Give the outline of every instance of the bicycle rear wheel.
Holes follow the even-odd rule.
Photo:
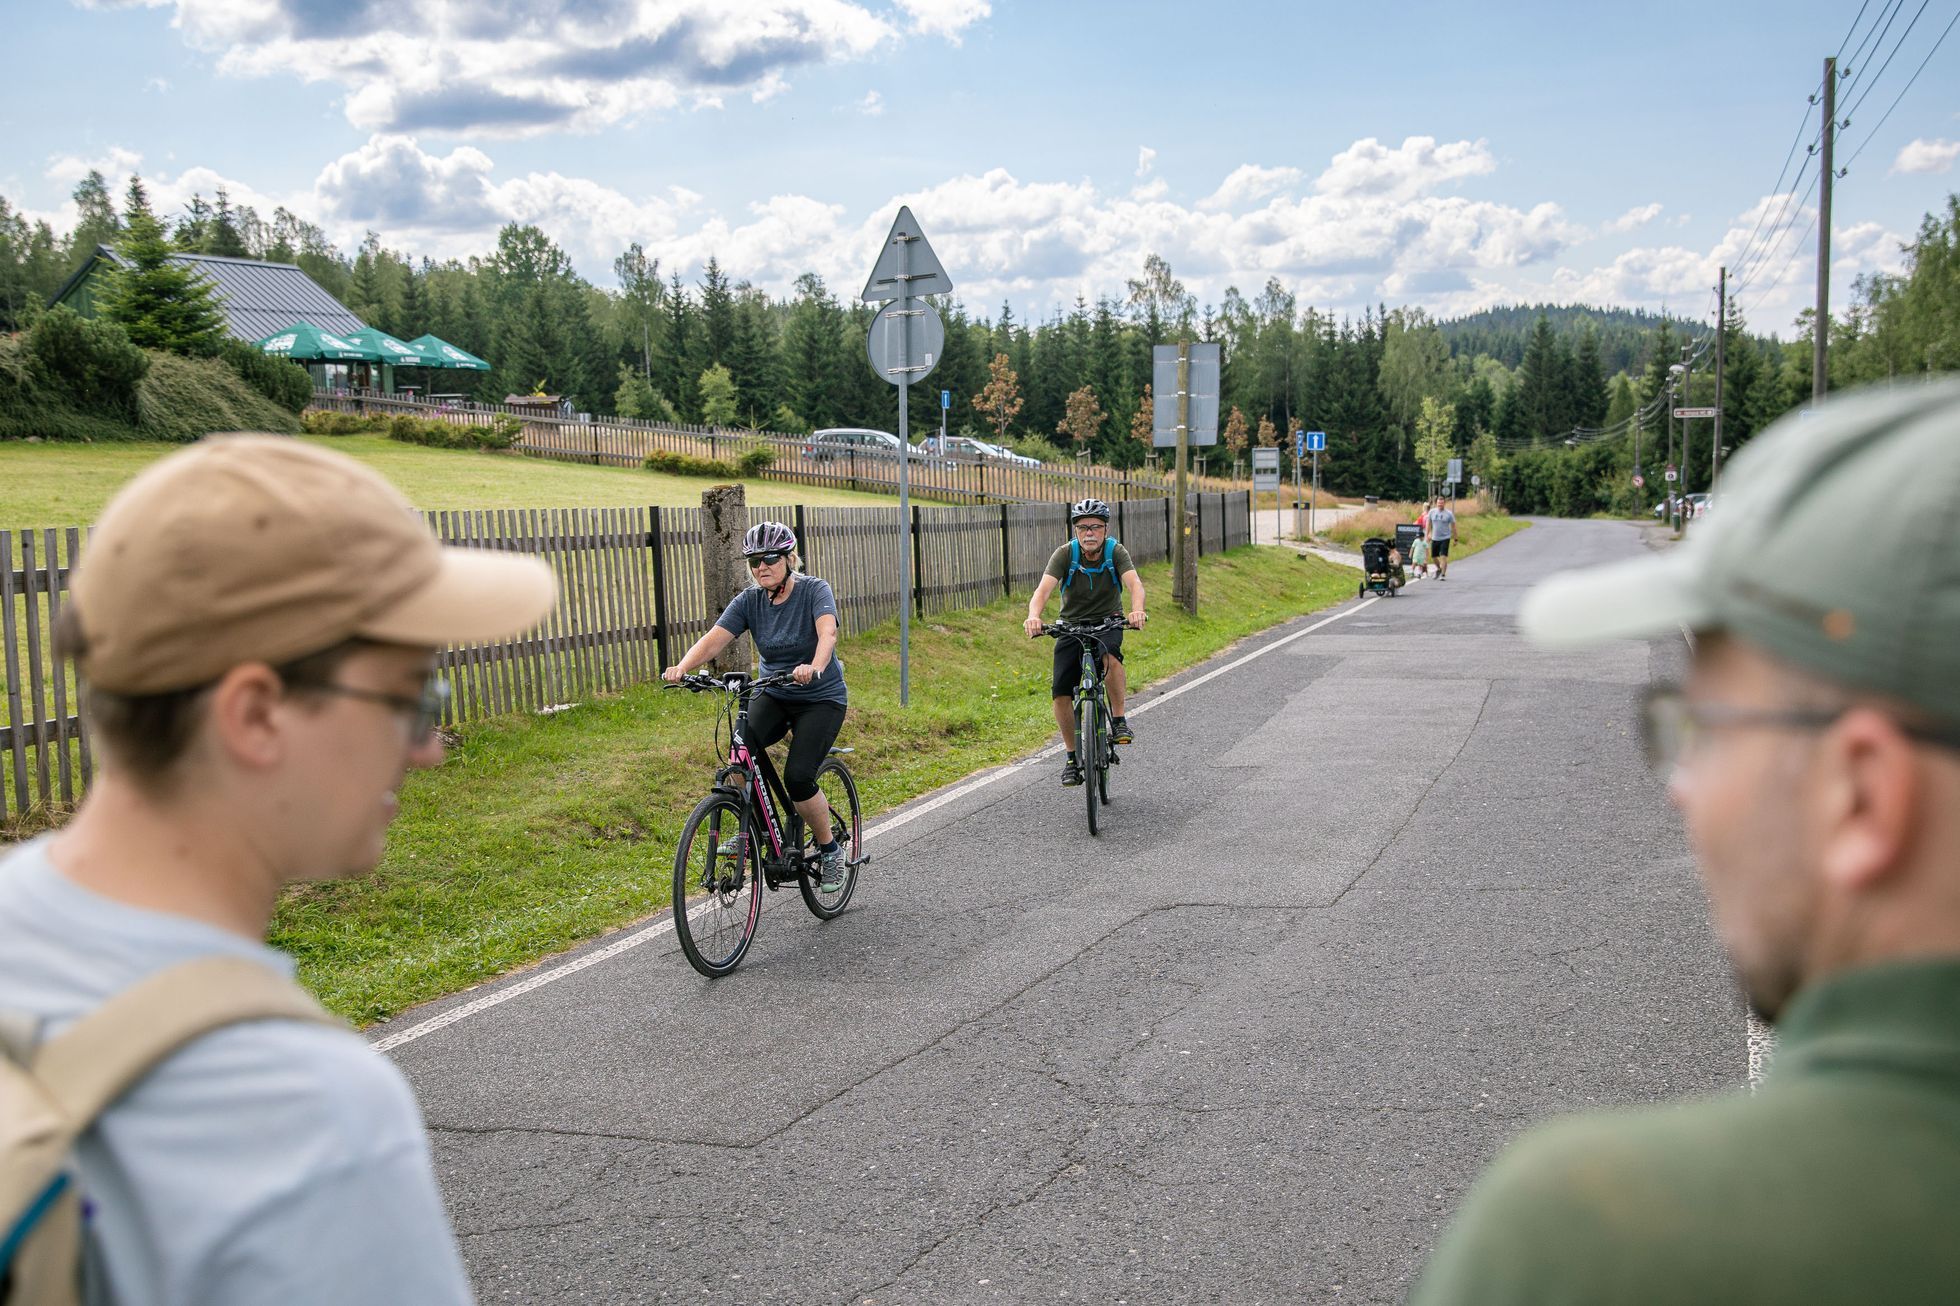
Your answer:
[[[739,964],[755,936],[761,903],[758,852],[745,804],[719,791],[701,800],[686,821],[675,853],[673,903],[676,932],[688,961],[699,973],[712,978],[727,974]]]
[[[814,836],[806,834],[803,845],[804,869],[799,878],[799,887],[808,910],[821,919],[831,919],[843,911],[853,894],[862,857],[862,838],[859,802],[853,778],[841,760],[830,756],[819,766],[814,780],[830,807],[833,835],[839,842],[845,855],[844,877],[838,886],[826,889],[820,885],[815,865],[816,851]]]
[[[1085,797],[1089,831],[1093,836],[1098,834],[1098,779],[1103,762],[1100,750],[1099,715],[1096,700],[1091,695],[1078,702],[1076,729],[1078,764],[1082,771],[1084,782],[1082,787]]]

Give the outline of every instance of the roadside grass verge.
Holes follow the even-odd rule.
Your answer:
[[[591,466],[516,455],[444,450],[406,444],[375,435],[299,437],[353,456],[382,473],[420,509],[660,506],[698,507],[703,484],[700,478],[657,474],[637,469]],[[155,442],[39,443],[0,440],[0,524],[8,528],[78,525],[93,522],[114,492],[146,466],[183,445]],[[751,505],[884,506],[897,501],[892,497],[754,478],[745,483],[747,500]]]
[[[363,879],[293,887],[276,914],[271,940],[297,957],[303,981],[338,1013],[364,1024],[525,965],[669,905],[674,839],[714,766],[714,712],[706,697],[642,686],[548,716],[531,716],[467,727],[441,767],[408,777],[383,865]],[[851,760],[867,818],[961,776],[1023,755],[1055,734],[1047,696],[1050,646],[1021,634],[1025,595],[984,608],[914,619],[910,708],[897,708],[897,622],[842,642],[853,703],[840,742],[857,749]],[[1243,548],[1200,560],[1200,616],[1188,617],[1171,603],[1168,566],[1141,568],[1152,596],[1150,625],[1126,642],[1131,685],[1139,690],[1260,630],[1351,597],[1352,572],[1323,560],[1274,549]],[[860,903],[874,910],[881,878],[904,873],[874,861]],[[800,903],[793,894],[769,904],[776,911]],[[1142,747],[1175,748],[1175,740],[1147,739]]]
[[[1383,503],[1339,521],[1323,533],[1323,537],[1337,546],[1357,551],[1366,539],[1380,537],[1393,540],[1397,523],[1413,523],[1422,510],[1420,503]],[[1452,546],[1452,558],[1458,558],[1475,553],[1528,526],[1528,522],[1491,510],[1480,501],[1466,499],[1457,502],[1457,537],[1460,543]]]

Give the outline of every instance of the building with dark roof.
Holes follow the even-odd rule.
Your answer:
[[[172,262],[189,267],[216,286],[230,335],[247,342],[254,342],[303,320],[339,336],[362,330],[367,325],[296,265],[191,253],[171,254]],[[100,246],[57,292],[50,305],[65,305],[85,318],[96,316],[96,297],[104,280],[114,268],[130,264],[109,246]]]

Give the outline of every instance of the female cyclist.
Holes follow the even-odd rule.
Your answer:
[[[782,776],[788,795],[812,832],[820,854],[822,884],[827,890],[842,882],[843,853],[814,775],[839,734],[846,713],[847,697],[842,661],[835,656],[839,620],[833,591],[824,580],[801,574],[795,534],[785,524],[765,520],[745,534],[741,548],[751,571],[752,586],[737,594],[714,625],[662,677],[671,683],[715,658],[745,631],[752,634],[765,676],[789,671],[796,683],[759,691],[748,708],[748,743],[763,748],[793,734]]]

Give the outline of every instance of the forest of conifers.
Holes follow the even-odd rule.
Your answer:
[[[1429,479],[1416,450],[1424,399],[1449,405],[1444,441],[1517,509],[1571,513],[1630,509],[1653,493],[1632,490],[1636,437],[1641,465],[1655,481],[1666,434],[1652,418],[1636,433],[1628,419],[1661,391],[1685,344],[1695,347],[1688,402],[1713,403],[1711,325],[1621,309],[1547,305],[1499,308],[1439,323],[1419,309],[1386,307],[1338,317],[1302,303],[1278,280],[1201,305],[1154,254],[1125,285],[1037,320],[1020,320],[1005,303],[989,318],[957,300],[942,304],[946,352],[927,384],[913,388],[913,430],[937,429],[941,389],[952,391],[951,427],[1051,458],[1085,450],[1107,465],[1136,466],[1149,454],[1145,404],[1152,344],[1186,337],[1223,344],[1225,444],[1280,443],[1295,425],[1329,432],[1322,477],[1334,491],[1412,495]],[[443,386],[487,398],[537,390],[565,395],[587,412],[797,431],[832,425],[894,426],[894,392],[871,372],[862,345],[872,310],[809,274],[784,299],[770,296],[711,259],[703,269],[665,269],[636,243],[614,259],[612,286],[589,283],[544,230],[507,225],[482,256],[438,262],[389,249],[374,232],[350,255],[284,208],[268,220],[218,194],[167,221],[179,250],[297,263],[363,320],[406,339],[429,331],[493,362],[495,371],[478,377],[443,373]],[[1927,215],[1898,275],[1861,278],[1829,335],[1831,386],[1960,367],[1960,197],[1949,197],[1945,212]],[[124,219],[100,174],[90,174],[74,192],[80,223],[64,237],[25,219],[0,196],[0,331],[21,330],[95,247],[121,238]],[[1724,441],[1731,449],[1812,393],[1810,321],[1800,317],[1789,340],[1756,335],[1732,313],[1725,344]],[[1689,488],[1706,479],[1707,422],[1676,452]]]

